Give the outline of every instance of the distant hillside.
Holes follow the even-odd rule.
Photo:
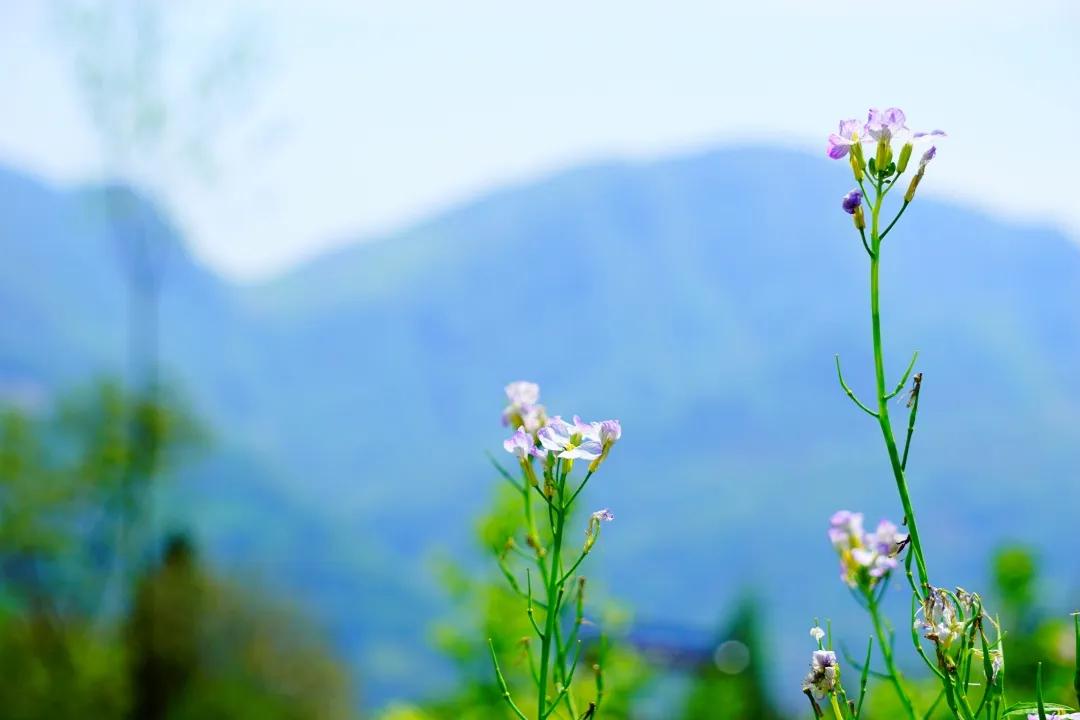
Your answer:
[[[162,325],[169,364],[234,452],[274,471],[252,485],[273,487],[284,511],[315,519],[287,541],[292,560],[280,570],[320,608],[358,664],[368,701],[429,688],[440,679],[421,645],[440,604],[427,560],[434,552],[469,552],[469,527],[460,521],[481,509],[495,483],[482,452],[498,450],[502,384],[521,377],[539,381],[552,411],[622,418],[626,436],[589,498],[619,514],[601,549],[604,585],[648,616],[708,628],[748,583],[757,587],[775,612],[769,633],[786,660],[778,682],[792,685],[803,671],[806,627],[813,616],[847,617],[851,601],[839,585],[822,527],[837,506],[898,518],[892,483],[873,428],[836,388],[832,354],[840,351],[851,381],[864,390],[870,383],[865,256],[838,202],[849,183],[843,166],[815,157],[754,146],[646,163],[589,166],[500,191],[385,238],[336,252],[259,288],[233,288],[181,258]],[[1030,539],[1052,560],[1068,561],[1071,550],[1045,531],[1070,525],[1080,504],[1080,441],[1080,249],[1057,232],[1005,223],[967,210],[919,200],[887,243],[883,283],[890,372],[897,376],[916,347],[927,380],[911,471],[935,577],[952,584],[979,585],[987,552],[1001,538]],[[122,290],[106,236],[61,223],[83,195],[49,190],[15,175],[0,175],[0,249],[19,260],[0,271],[0,311],[20,324],[3,326],[0,381],[64,382],[109,359],[122,340]],[[196,483],[206,499],[227,491],[233,480]],[[1071,561],[1059,587],[1076,589],[1080,572]],[[252,533],[277,519],[249,516]]]

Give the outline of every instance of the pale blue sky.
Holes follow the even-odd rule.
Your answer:
[[[222,272],[249,279],[265,276],[329,247],[392,229],[485,190],[580,162],[609,157],[647,157],[746,140],[767,140],[819,153],[840,116],[862,116],[869,105],[903,106],[913,127],[947,129],[927,190],[1007,216],[1053,223],[1080,239],[1080,145],[1072,139],[1080,125],[1080,4],[1071,0],[854,2],[799,0],[625,2],[620,1],[517,3],[506,0],[235,2],[228,12],[255,19],[269,60],[254,110],[221,141],[221,172],[211,188],[180,174],[161,187],[197,255]],[[0,0],[0,161],[64,183],[94,179],[101,171],[99,148],[82,111],[46,4]],[[177,46],[195,45],[222,3],[176,0],[183,13]]]

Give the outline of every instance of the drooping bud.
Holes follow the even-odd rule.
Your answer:
[[[862,194],[860,190],[854,189],[843,196],[842,201],[842,209],[849,214],[855,214],[856,210],[862,205]]]
[[[595,472],[607,457],[612,447],[621,437],[621,425],[619,420],[606,420],[599,423],[598,428],[598,435],[601,446],[601,454],[589,464],[589,472]]]
[[[590,516],[586,531],[586,540],[583,549],[583,553],[587,553],[591,550],[597,539],[599,534],[601,522],[610,522],[614,520],[614,514],[606,508],[600,510],[593,512]]]
[[[897,172],[902,173],[905,171],[910,159],[913,149],[913,145],[909,142],[904,144],[901,150],[897,164]]]

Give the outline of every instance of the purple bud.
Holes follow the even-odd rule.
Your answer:
[[[931,146],[923,155],[920,161],[919,165],[920,171],[923,170],[930,161],[933,160],[936,155],[936,146]]]
[[[842,207],[845,212],[853,215],[862,202],[862,193],[858,190],[852,190],[844,196],[842,200]]]

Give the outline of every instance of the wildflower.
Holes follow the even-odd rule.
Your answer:
[[[894,557],[901,551],[908,541],[908,536],[900,532],[896,525],[886,520],[881,520],[873,533],[867,536],[869,545],[879,554]]]
[[[937,588],[931,588],[931,592],[927,596],[918,612],[922,612],[922,617],[915,620],[915,629],[923,631],[925,638],[946,649],[962,636],[964,625],[963,618],[959,615],[955,604],[947,591]]]
[[[854,215],[857,209],[861,206],[863,197],[861,191],[854,189],[842,197],[842,208],[847,214]]]
[[[839,133],[831,133],[828,139],[827,156],[833,159],[839,159],[847,155],[849,151],[856,152],[860,142],[859,135],[859,122],[855,119],[840,120],[839,127]]]
[[[503,412],[502,421],[504,425],[512,427],[524,427],[527,433],[534,434],[546,423],[546,410],[539,402],[540,387],[535,383],[524,381],[516,381],[506,385],[505,390],[509,403]]]
[[[600,457],[602,450],[598,424],[589,424],[582,422],[578,416],[574,416],[572,424],[565,422],[560,416],[556,416],[538,431],[537,438],[545,450],[554,453],[559,458],[568,460],[581,459],[592,461]]]
[[[517,431],[509,438],[503,441],[503,446],[506,451],[516,456],[522,462],[526,461],[529,457],[542,455],[541,451],[535,446],[535,441],[530,433],[526,432],[525,427],[519,427]]]
[[[840,555],[841,579],[851,588],[860,587],[867,591],[898,566],[897,555],[907,543],[907,536],[898,532],[897,528],[893,523],[883,520],[872,534],[864,531],[863,514],[840,510],[832,516],[828,533],[831,543]]]
[[[1050,713],[1046,714],[1047,720],[1080,720],[1080,712],[1074,712],[1076,713],[1062,714],[1056,714]],[[1039,720],[1039,715],[1037,714],[1028,714],[1028,720]]]
[[[603,508],[592,513],[591,516],[592,520],[599,522],[599,521],[612,522],[615,518],[614,514],[607,508]]]
[[[876,108],[870,108],[867,121],[864,127],[865,134],[874,140],[879,142],[883,140],[887,142],[891,140],[893,136],[907,130],[905,113],[901,109],[894,107],[881,111]]]
[[[517,407],[529,405],[536,405],[539,401],[539,386],[535,383],[524,381],[516,381],[508,384],[505,388],[506,395],[510,401],[511,405]]]
[[[830,520],[829,537],[835,549],[839,550],[850,549],[852,538],[857,538],[863,536],[863,513],[854,513],[844,510],[835,512]]]
[[[822,628],[815,624],[810,630],[810,636],[820,643],[825,636],[825,632]]]
[[[811,668],[803,684],[803,691],[812,691],[819,697],[824,697],[834,690],[838,684],[840,670],[835,652],[827,650],[817,650],[812,654]]]
[[[591,462],[589,468],[589,472],[595,472],[606,458],[611,448],[621,437],[621,423],[617,420],[605,420],[594,424],[596,427],[596,432],[601,444],[601,455]]]
[[[621,438],[621,423],[617,420],[604,420],[599,423],[599,433],[601,442],[605,446],[611,446]]]

